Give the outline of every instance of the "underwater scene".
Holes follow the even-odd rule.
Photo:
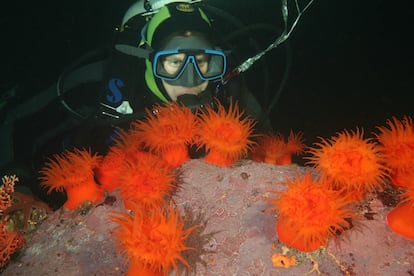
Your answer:
[[[0,274],[7,275],[357,275],[414,275],[414,153],[413,72],[412,43],[407,37],[410,16],[414,11],[403,2],[392,8],[383,0],[338,2],[323,0],[264,0],[260,2],[204,0],[131,0],[48,3],[44,5],[14,3],[13,10],[19,20],[5,14],[2,20],[10,37],[17,45],[5,45],[0,92],[0,177]],[[230,86],[240,79],[246,87]],[[123,78],[125,72],[132,73],[133,79]]]

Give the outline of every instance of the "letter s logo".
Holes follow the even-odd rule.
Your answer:
[[[117,78],[113,78],[109,80],[108,85],[109,90],[107,95],[106,96],[107,101],[111,103],[117,103],[121,101],[122,99],[122,93],[120,90],[120,88],[124,87],[124,84],[122,80]]]

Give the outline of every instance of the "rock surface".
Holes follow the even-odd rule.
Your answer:
[[[370,216],[361,216],[352,229],[345,231],[335,240],[331,240],[326,247],[307,254],[288,248],[278,241],[275,231],[276,218],[274,212],[265,212],[268,207],[265,197],[269,196],[268,190],[281,191],[287,188],[284,184],[286,177],[292,177],[296,172],[303,173],[306,168],[295,166],[278,166],[247,161],[243,161],[233,167],[218,167],[207,164],[202,160],[193,160],[184,164],[181,169],[180,186],[173,199],[182,214],[191,219],[190,223],[203,223],[198,235],[194,235],[188,239],[188,246],[199,247],[199,251],[188,251],[185,255],[192,267],[191,275],[304,275],[311,272],[307,275],[349,275],[414,275],[414,242],[403,238],[390,231],[385,222],[385,217],[390,208],[385,206],[373,195],[365,200],[358,211],[361,215],[369,211]],[[76,212],[59,210],[50,215],[28,241],[26,247],[17,259],[12,262],[2,274],[6,275],[123,275],[127,268],[121,256],[117,256],[111,230],[115,225],[108,219],[113,210],[123,210],[123,204],[116,193],[110,193],[104,203],[94,206],[87,206]],[[286,268],[275,267],[272,262],[272,254],[280,254],[296,258],[296,265]]]

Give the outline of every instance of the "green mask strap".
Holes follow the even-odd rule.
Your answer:
[[[155,80],[152,70],[152,63],[148,60],[146,60],[146,63],[145,80],[148,87],[153,93],[155,95],[161,100],[165,103],[167,103],[169,102],[162,93],[158,87],[158,86]]]

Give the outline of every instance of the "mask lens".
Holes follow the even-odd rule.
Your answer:
[[[165,50],[157,52],[154,57],[153,64],[153,69],[155,76],[165,80],[178,80],[191,62],[194,66],[199,77],[203,80],[211,80],[219,78],[224,75],[226,68],[226,58],[223,52],[216,50],[203,49],[199,50],[187,50],[178,49],[174,50]]]
[[[176,53],[178,54],[173,54],[160,56],[160,57],[157,62],[157,74],[164,76],[167,78],[175,78],[179,75],[183,68],[185,63],[186,63],[187,57],[184,53]]]

